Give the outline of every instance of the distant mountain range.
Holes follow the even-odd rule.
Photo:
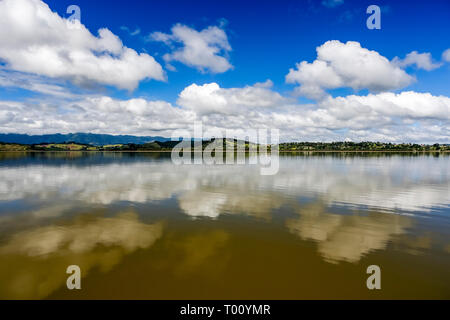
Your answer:
[[[41,135],[15,134],[0,134],[0,142],[8,143],[27,144],[56,143],[74,142],[82,144],[88,144],[98,146],[117,144],[142,144],[156,141],[163,142],[169,141],[172,139],[159,136],[143,136],[121,135],[96,134],[88,133],[51,134]]]

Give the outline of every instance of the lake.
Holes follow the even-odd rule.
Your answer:
[[[100,153],[55,152],[51,153],[0,153],[0,298],[5,299],[369,299],[450,298],[450,154],[378,153],[316,153],[280,154],[278,174],[261,176],[258,165],[245,164],[219,165],[175,165],[166,153]],[[81,290],[68,290],[66,267],[77,264],[81,271]],[[378,265],[381,272],[381,290],[369,290],[366,285],[367,267]]]

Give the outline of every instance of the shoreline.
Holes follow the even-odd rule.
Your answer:
[[[49,151],[45,150],[0,150],[0,153],[69,153],[73,152],[96,153],[171,153],[171,150],[163,150],[159,151],[153,150],[90,150],[53,150]],[[307,150],[309,151],[303,150],[296,151],[291,150],[287,151],[278,151],[278,153],[450,153],[450,150],[438,151],[434,150],[426,151],[402,150]],[[242,152],[243,151],[237,152],[239,151],[228,152],[224,151],[223,154],[230,153],[261,153],[259,152],[252,152],[248,151]],[[203,153],[203,151],[191,151],[191,153]],[[271,153],[269,150],[267,153]]]

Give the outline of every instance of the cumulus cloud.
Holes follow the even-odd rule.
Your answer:
[[[392,61],[393,64],[402,68],[404,68],[415,64],[418,69],[423,69],[429,71],[439,68],[443,64],[437,63],[433,63],[432,58],[430,53],[418,53],[417,51],[413,51],[408,53],[404,59],[400,59],[399,57],[395,57]]]
[[[204,72],[209,71],[213,73],[221,73],[225,72],[233,67],[228,60],[226,56],[231,49],[227,36],[224,30],[216,26],[211,26],[200,31],[191,28],[185,25],[177,24],[171,28],[172,33],[168,34],[160,32],[155,32],[149,35],[150,40],[163,42],[173,48],[172,52],[164,55],[164,60],[168,63],[172,61],[177,61]]]
[[[26,132],[32,134],[53,133],[84,132],[118,134],[135,134],[139,135],[152,134],[170,136],[173,129],[186,128],[194,122],[195,114],[191,111],[178,108],[165,101],[155,100],[147,100],[140,98],[125,100],[118,100],[103,96],[101,97],[87,97],[79,100],[55,104],[43,101],[39,102],[24,102],[0,101],[0,132]]]
[[[192,131],[195,121],[202,121],[204,130],[228,130],[240,138],[246,137],[249,129],[280,128],[281,140],[335,141],[349,139],[353,141],[370,140],[397,142],[407,142],[448,143],[450,136],[450,97],[408,91],[399,93],[386,92],[361,96],[357,95],[349,95],[345,97],[327,97],[314,104],[300,104],[293,100],[285,97],[267,87],[268,83],[238,88],[222,88],[216,82],[202,85],[192,84],[184,89],[180,94],[176,105],[160,100],[149,100],[142,98],[122,100],[104,96],[94,97],[85,97],[55,104],[44,101],[35,102],[0,101],[0,132],[11,133],[28,133],[32,134],[81,132],[171,136],[174,130],[181,129]]]
[[[87,85],[95,83],[131,90],[137,87],[140,81],[146,79],[165,80],[165,74],[160,64],[152,57],[145,53],[139,53],[123,45],[122,41],[108,29],[103,28],[98,31],[98,36],[93,35],[80,21],[70,22],[51,10],[48,5],[39,0],[2,0],[0,4],[0,59],[4,61],[9,69],[51,77],[69,79],[73,82],[80,85]]]
[[[442,59],[447,62],[450,62],[450,48],[446,50],[445,50],[442,55]]]
[[[319,104],[322,108],[326,109],[330,112],[336,112],[336,117],[343,119],[348,119],[356,117],[357,112],[374,112],[379,115],[414,119],[421,119],[450,120],[450,98],[443,96],[434,96],[428,93],[420,93],[408,91],[397,94],[388,92],[377,94],[371,94],[364,96],[351,95],[346,97],[329,98]]]
[[[326,98],[315,104],[301,105],[283,97],[269,88],[261,88],[259,84],[247,87],[224,89],[214,82],[200,86],[195,84],[186,88],[181,92],[177,103],[184,109],[195,111],[197,119],[202,120],[205,126],[216,128],[241,130],[243,132],[247,128],[279,128],[283,140],[295,139],[319,141],[342,140],[349,138],[355,141],[372,140],[399,142],[407,141],[440,142],[448,141],[450,132],[441,124],[450,122],[450,98],[443,96],[434,96],[428,93],[404,92],[398,94],[387,92],[362,96],[352,95],[344,97]]]
[[[311,63],[303,61],[297,64],[295,69],[291,68],[289,72],[286,76],[286,82],[300,85],[296,90],[297,93],[313,99],[319,99],[326,96],[325,89],[332,89],[344,87],[349,87],[355,90],[368,89],[374,92],[378,92],[402,88],[410,84],[414,79],[399,67],[390,63],[388,59],[384,57],[377,52],[362,48],[358,42],[350,41],[343,43],[336,40],[326,42],[317,48],[317,59]]]
[[[273,83],[269,80],[263,83],[257,83],[252,86],[246,86],[242,88],[222,88],[216,83],[212,83],[201,85],[193,84],[185,88],[180,94],[177,103],[182,106],[188,109],[193,110],[198,114],[210,114],[214,113],[227,114],[236,114],[244,112],[250,108],[264,108],[275,107],[283,103],[288,100],[270,89]]]

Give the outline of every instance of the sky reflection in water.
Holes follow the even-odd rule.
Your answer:
[[[5,298],[231,298],[258,298],[433,297],[449,297],[449,221],[450,195],[449,156],[382,154],[362,155],[326,154],[281,156],[279,173],[273,176],[262,176],[257,165],[174,166],[166,154],[92,153],[59,153],[53,154],[0,154],[0,297]],[[386,285],[382,296],[370,296],[365,287],[365,268],[369,262],[381,264],[381,269],[396,268],[383,279],[403,277],[397,284]],[[84,287],[79,293],[67,292],[65,268],[71,264],[81,265]],[[424,266],[435,271],[433,280],[423,272]],[[398,262],[418,264],[413,270]],[[315,285],[323,287],[326,282],[330,289],[315,290]],[[120,291],[113,285],[121,278]],[[265,279],[256,278],[260,272]],[[416,282],[416,290],[410,288]]]

